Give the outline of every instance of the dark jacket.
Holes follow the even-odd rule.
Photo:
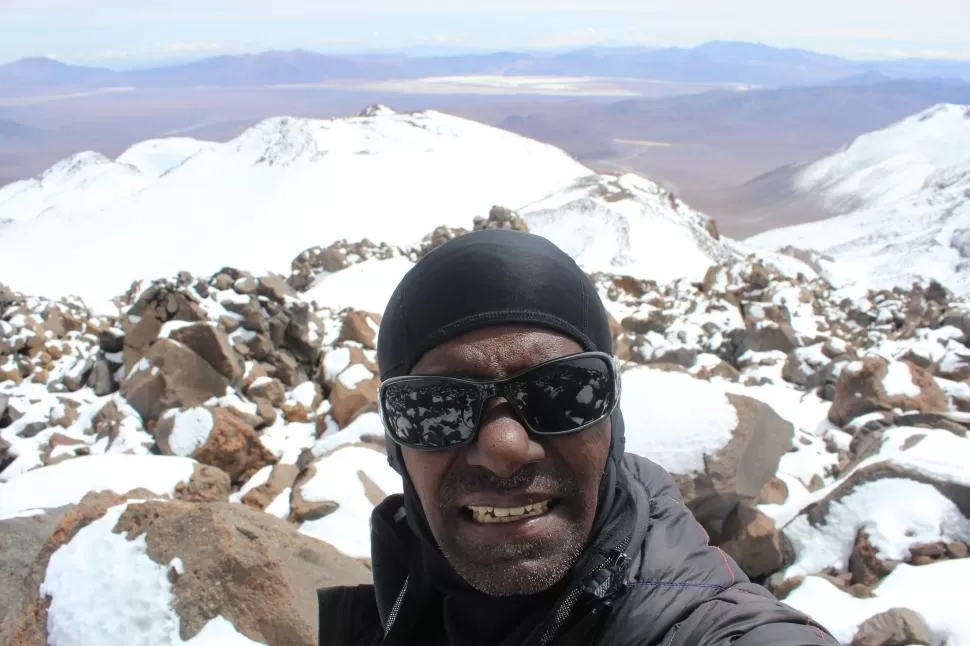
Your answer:
[[[571,582],[571,590],[542,613],[545,618],[516,643],[524,646],[573,645],[646,646],[728,645],[741,646],[800,646],[833,645],[839,643],[809,618],[777,600],[763,588],[750,582],[731,557],[708,543],[707,535],[684,505],[676,485],[662,468],[644,458],[626,453],[620,466],[634,503],[629,513],[636,514],[632,532],[608,538],[609,543],[596,546],[603,555],[589,575]],[[383,566],[374,586],[339,587],[319,591],[320,646],[390,646],[427,643],[414,631],[427,630],[426,623],[441,620],[423,610],[427,590],[418,583],[422,578],[411,531],[403,518],[402,496],[391,496],[374,510],[372,533],[376,550],[397,550],[399,566]]]

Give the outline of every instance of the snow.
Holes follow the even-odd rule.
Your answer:
[[[886,478],[858,486],[849,494],[830,504],[823,524],[813,527],[806,516],[800,516],[785,526],[785,533],[791,540],[797,556],[795,563],[786,570],[786,577],[812,574],[833,566],[843,572],[847,567],[858,531],[865,530],[882,560],[902,560],[909,555],[910,546],[927,543],[961,541],[970,544],[970,520],[962,515],[956,505],[931,485],[904,479]]]
[[[40,591],[41,595],[50,597],[47,621],[48,643],[52,646],[112,646],[119,644],[134,646],[214,646],[219,643],[243,646],[259,643],[240,635],[224,617],[219,616],[210,621],[196,637],[187,641],[180,639],[180,620],[174,608],[175,598],[168,577],[169,567],[155,563],[147,554],[147,534],[131,540],[126,535],[112,531],[127,507],[127,503],[107,509],[105,515],[79,530],[71,540],[52,553]]]
[[[182,411],[174,411],[165,417],[174,417],[174,424],[168,442],[173,455],[187,457],[193,454],[207,442],[214,427],[214,418],[210,410],[203,407],[195,407]]]
[[[315,462],[316,476],[301,485],[301,493],[306,501],[332,501],[338,504],[337,509],[320,519],[304,522],[300,527],[300,532],[328,543],[347,555],[360,558],[370,558],[370,517],[373,506],[366,496],[360,473],[365,473],[381,491],[389,495],[403,492],[402,478],[390,467],[384,454],[368,448],[353,446],[346,446]]]
[[[303,405],[308,410],[312,410],[314,401],[318,395],[317,385],[311,381],[306,381],[294,388],[290,394],[290,398],[294,401]]]
[[[737,412],[719,386],[681,373],[667,372],[646,367],[636,367],[623,372],[622,408],[626,427],[626,450],[653,460],[669,471],[680,474],[703,471],[705,454],[711,454],[719,450],[729,442],[738,423]]]
[[[315,301],[333,308],[342,308],[347,307],[368,312],[383,313],[394,290],[403,277],[415,265],[409,259],[400,256],[384,260],[372,259],[353,265],[333,274],[323,274],[316,279],[313,285],[303,295],[303,299],[309,302]]]
[[[183,163],[194,155],[201,151],[218,145],[213,142],[201,141],[186,137],[172,137],[161,139],[153,139],[137,143],[130,147],[117,158],[118,163],[129,164],[149,176],[158,177]]]
[[[789,245],[817,250],[835,258],[844,288],[854,285],[884,288],[935,278],[959,294],[970,294],[970,274],[966,270],[970,249],[970,203],[965,196],[970,187],[970,120],[966,116],[970,107],[942,104],[907,118],[883,130],[863,135],[841,150],[810,165],[795,179],[796,189],[818,196],[843,215],[824,220],[766,231],[745,240],[748,245],[772,250]]]
[[[0,275],[19,276],[14,288],[33,294],[58,296],[71,293],[100,300],[124,292],[133,280],[175,275],[182,270],[205,276],[225,266],[245,267],[255,273],[273,271],[288,276],[292,259],[305,249],[307,239],[322,246],[341,240],[379,239],[393,245],[412,244],[439,225],[468,227],[475,216],[485,215],[495,203],[517,208],[568,187],[591,171],[557,148],[506,131],[434,111],[327,120],[275,117],[266,119],[230,141],[206,147],[136,192],[93,180],[91,185],[111,194],[92,208],[74,198],[74,190],[61,193],[61,187],[35,189],[45,202],[59,207],[44,213],[37,200],[5,191],[0,217],[19,220],[0,227]],[[168,249],[169,254],[144,253],[148,231],[153,247]],[[37,248],[58,263],[36,263]],[[147,174],[131,170],[143,182]]]
[[[651,181],[630,174],[614,178],[600,175],[586,177],[569,190],[561,192],[516,210],[534,233],[550,240],[572,257],[587,272],[599,271],[630,275],[664,282],[680,278],[700,280],[711,265],[734,256],[734,249],[713,240],[705,230],[705,217],[685,205],[671,206],[672,196]]]
[[[374,377],[373,373],[363,364],[353,364],[344,370],[338,375],[337,380],[348,390],[353,390],[361,383]]]
[[[913,381],[913,375],[907,363],[891,361],[888,365],[886,374],[883,379],[882,384],[887,396],[892,397],[900,396],[917,397],[922,393],[920,389]]]
[[[123,494],[134,489],[143,488],[160,496],[173,495],[177,483],[189,481],[194,472],[195,462],[188,458],[171,456],[110,454],[77,457],[57,464],[36,469],[15,476],[0,487],[0,520],[24,510],[53,508],[78,503],[88,492],[108,490]]]
[[[870,617],[896,607],[908,608],[920,614],[934,633],[934,644],[970,645],[970,623],[966,619],[965,583],[970,574],[970,559],[959,559],[918,566],[901,564],[872,591],[877,595],[872,598],[857,598],[840,590],[830,582],[820,577],[810,576],[785,599],[785,603],[811,616],[827,628],[840,643],[850,644],[860,624]]]
[[[383,442],[385,432],[379,414],[375,412],[366,412],[361,414],[343,429],[335,428],[323,434],[315,443],[313,449],[314,455],[320,456],[344,446],[371,441]]]

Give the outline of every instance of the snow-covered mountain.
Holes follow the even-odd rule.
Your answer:
[[[101,301],[124,292],[133,280],[185,272],[211,273],[226,265],[288,274],[293,257],[309,246],[367,239],[398,245],[413,244],[436,226],[465,227],[496,204],[519,211],[534,229],[566,247],[591,270],[634,272],[645,278],[701,277],[711,263],[736,255],[729,243],[713,239],[707,231],[707,219],[649,181],[634,177],[598,175],[557,148],[495,128],[437,112],[401,113],[376,105],[353,118],[322,120],[282,117],[266,119],[224,144],[183,138],[154,140],[137,144],[114,161],[96,153],[77,154],[38,177],[0,189],[0,239],[0,276],[24,292],[55,297],[70,293]]]
[[[776,248],[790,245],[818,250],[838,260],[846,275],[862,284],[880,287],[903,286],[915,280],[937,279],[959,293],[970,293],[970,169],[970,106],[942,104],[903,120],[883,130],[863,135],[841,150],[806,167],[795,176],[794,183],[798,191],[815,195],[830,209],[843,215],[821,221],[775,229],[748,238],[745,242],[755,247]]]

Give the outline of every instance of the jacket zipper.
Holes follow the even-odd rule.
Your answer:
[[[410,578],[409,574],[405,580],[403,586],[398,595],[394,603],[384,626],[384,633],[386,638],[392,627],[397,617],[401,607],[407,590]]]
[[[569,593],[557,610],[552,624],[541,636],[537,646],[547,646],[554,638],[569,617],[584,589],[581,581]],[[597,567],[592,570],[591,575],[607,567],[613,567],[623,558],[627,558],[625,551],[630,542],[630,538],[626,538],[620,545],[613,549],[611,555],[605,558]]]

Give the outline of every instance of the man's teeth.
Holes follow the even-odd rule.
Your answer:
[[[546,500],[520,507],[503,507],[469,506],[474,521],[482,523],[511,522],[526,517],[541,515],[548,511],[550,500]]]

